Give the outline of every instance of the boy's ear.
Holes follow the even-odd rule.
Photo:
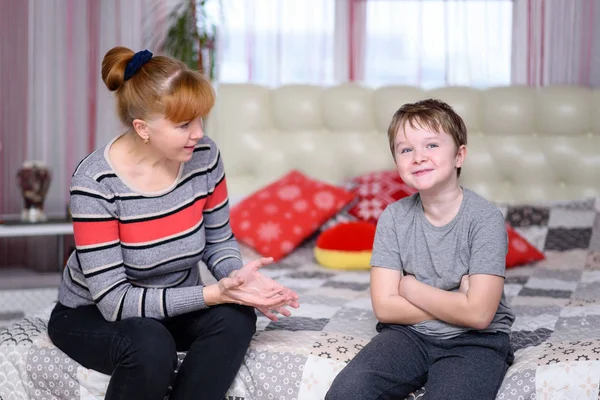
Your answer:
[[[456,158],[456,163],[455,167],[460,169],[463,165],[466,157],[467,149],[466,145],[461,145],[458,150]]]

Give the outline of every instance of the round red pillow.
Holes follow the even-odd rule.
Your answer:
[[[316,260],[320,265],[331,268],[340,269],[368,269],[370,266],[370,261],[376,228],[374,224],[362,221],[352,221],[338,224],[323,232],[318,238],[314,252]]]

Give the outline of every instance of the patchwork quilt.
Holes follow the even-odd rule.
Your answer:
[[[529,241],[545,253],[546,259],[538,263],[507,270],[506,297],[518,316],[511,332],[516,358],[501,386],[497,398],[504,400],[531,399],[599,399],[600,367],[600,201],[590,199],[542,206],[500,206],[508,222]],[[314,264],[313,253],[314,237],[277,264],[264,268],[265,273],[297,291],[301,297],[301,307],[290,317],[274,322],[259,316],[257,331],[238,374],[226,397],[227,400],[313,400],[322,399],[335,376],[377,332],[368,293],[369,279],[368,272],[330,270]],[[0,400],[27,399],[76,399],[95,400],[103,398],[110,377],[83,367],[52,345],[45,331],[50,308],[22,319],[0,333]],[[408,398],[419,399],[423,393],[422,389]],[[244,249],[247,259],[256,257],[250,250]]]

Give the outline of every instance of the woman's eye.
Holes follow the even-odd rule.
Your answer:
[[[179,128],[185,129],[189,126],[189,122],[188,122],[186,123],[185,123],[179,126]]]

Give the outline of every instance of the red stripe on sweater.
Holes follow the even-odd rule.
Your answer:
[[[220,204],[227,199],[228,195],[226,181],[225,177],[215,188],[212,194],[210,195],[206,204],[206,208],[210,209]]]
[[[178,234],[190,229],[199,223],[202,219],[202,211],[205,205],[206,199],[200,199],[195,204],[169,216],[153,219],[146,221],[122,224],[120,226],[120,237],[122,242],[129,243],[142,243],[161,239]]]
[[[87,222],[73,222],[74,235],[75,241],[77,247],[95,245],[114,241],[119,239],[119,226],[118,221],[114,220],[109,221]]]

